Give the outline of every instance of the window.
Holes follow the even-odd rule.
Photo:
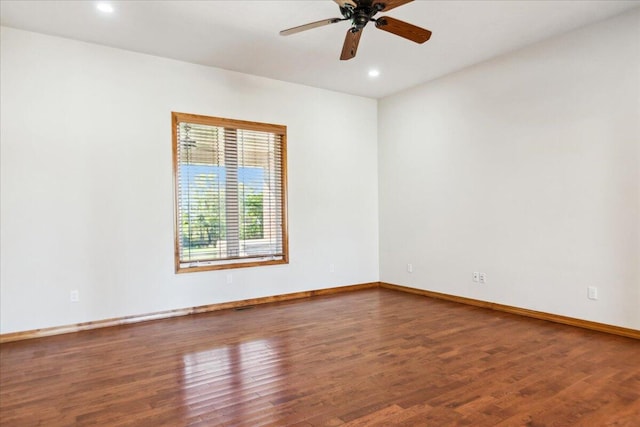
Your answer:
[[[286,126],[203,116],[173,112],[172,117],[175,199],[175,255],[176,273],[288,263],[288,252],[286,201]]]

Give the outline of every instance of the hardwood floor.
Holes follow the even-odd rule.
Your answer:
[[[632,339],[384,289],[368,290],[265,305],[240,311],[230,310],[4,344],[0,345],[0,426],[68,425],[205,426],[434,426],[457,425],[486,426],[640,426],[640,341]]]

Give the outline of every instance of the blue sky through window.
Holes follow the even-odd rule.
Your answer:
[[[226,179],[226,169],[224,166],[202,165],[183,165],[181,167],[181,183],[184,188],[193,188],[197,183],[201,183],[211,177],[215,180],[210,185],[224,187]],[[238,170],[238,182],[244,184],[245,189],[250,190],[255,194],[260,194],[263,192],[264,180],[264,172],[263,168],[251,167],[240,167]]]

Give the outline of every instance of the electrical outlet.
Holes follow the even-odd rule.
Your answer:
[[[73,303],[79,302],[80,298],[79,297],[79,291],[77,290],[74,290],[70,291],[70,302],[75,302]]]
[[[480,273],[478,272],[473,272],[473,282],[479,282]]]
[[[231,275],[230,273],[226,275],[226,280],[227,284],[232,284],[233,280],[233,278],[232,273]]]
[[[589,286],[588,289],[588,298],[592,300],[597,300],[598,298],[598,292],[597,287],[591,286]]]
[[[486,273],[480,273],[479,276],[479,282],[480,284],[484,284],[486,283],[487,279]]]
[[[332,273],[336,272],[335,271],[335,266],[332,262],[329,266],[329,271]]]
[[[407,264],[407,271],[410,273],[414,272],[413,271],[413,265],[411,264]]]

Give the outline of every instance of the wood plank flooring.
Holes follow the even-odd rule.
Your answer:
[[[488,426],[640,426],[640,341],[384,289],[369,290],[266,305],[240,311],[230,310],[4,344],[0,345],[0,425],[5,426],[163,426],[438,426],[455,425]]]

